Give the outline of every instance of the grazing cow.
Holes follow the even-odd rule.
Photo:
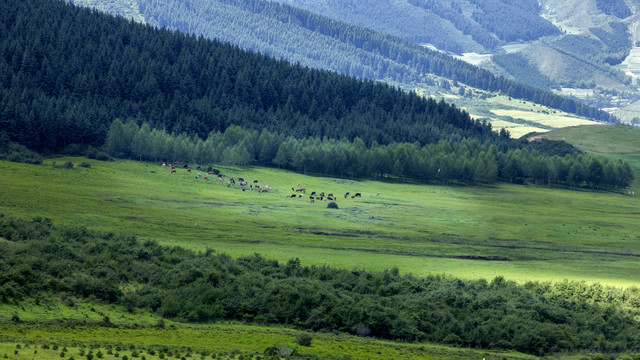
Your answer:
[[[167,166],[166,163],[163,162],[162,165],[162,167],[166,167]]]
[[[197,166],[197,170],[202,170],[201,167],[202,166]]]
[[[344,197],[345,199],[350,195],[348,191],[347,193],[345,193]]]
[[[380,192],[377,192],[376,196],[380,196]]]
[[[355,197],[355,195],[351,195],[351,199],[354,199]]]
[[[357,193],[353,196],[357,197],[361,197],[361,193]]]
[[[334,193],[330,193],[326,196],[331,197],[335,196],[332,194]]]
[[[202,174],[200,173],[197,174],[198,177],[202,177]]]
[[[297,198],[303,198],[303,195],[301,194],[297,196],[299,197]]]
[[[189,164],[184,164],[183,167],[185,169],[189,168],[188,165]]]
[[[314,203],[314,198],[311,198],[310,201],[312,203]]]
[[[242,182],[244,181],[244,179],[240,177],[237,177],[237,181],[238,180]]]
[[[208,174],[209,175],[214,175],[214,172],[213,171],[209,171]],[[198,170],[200,170],[199,168]]]
[[[223,183],[223,179],[220,177],[218,178],[221,183]]]
[[[316,193],[316,191],[313,191],[311,194],[311,196],[314,196]]]
[[[300,192],[305,193],[306,191],[306,189],[304,188],[299,188],[295,189],[295,192]]]
[[[334,201],[334,198],[332,196],[328,196],[327,199],[331,201]]]
[[[254,184],[258,183],[258,180],[254,180],[253,182]]]
[[[191,168],[189,168],[188,167],[187,172],[191,172]]]
[[[325,195],[324,191],[323,193],[322,191],[320,194],[321,197],[324,197]]]
[[[296,199],[297,199],[297,194],[293,194],[292,193],[291,198]]]
[[[176,161],[175,160],[174,165],[178,165],[179,163],[180,162]]]
[[[172,170],[171,168],[170,174],[175,173],[176,173],[176,171],[174,167]]]

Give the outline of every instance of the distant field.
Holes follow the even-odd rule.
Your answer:
[[[528,124],[520,124],[504,120],[491,120],[491,122],[493,129],[499,129],[504,128],[510,132],[512,138],[519,138],[524,135],[533,132],[544,132],[548,131],[548,129],[532,126]]]
[[[532,111],[512,110],[501,110],[493,110],[494,113],[499,116],[509,116],[515,119],[520,119],[537,123],[544,126],[555,128],[559,128],[582,125],[594,125],[599,123],[581,118],[567,115],[545,114],[547,116],[542,116],[541,113]]]
[[[206,182],[183,169],[172,175],[159,165],[131,161],[103,162],[89,160],[92,168],[68,170],[50,167],[51,159],[43,166],[0,162],[0,212],[25,218],[44,216],[65,224],[83,226],[99,230],[125,233],[158,240],[161,244],[181,246],[201,251],[210,248],[236,256],[256,253],[283,261],[298,257],[303,263],[378,270],[398,267],[401,272],[418,274],[445,273],[464,278],[492,278],[499,275],[516,280],[583,280],[621,286],[638,285],[637,270],[640,263],[640,232],[640,199],[614,193],[565,190],[508,185],[480,187],[455,187],[386,183],[376,181],[322,178],[265,168],[221,169],[229,176],[240,176],[274,188],[274,192],[261,194],[225,187],[215,177]],[[337,193],[339,209],[327,209],[325,202],[285,198],[298,183],[309,191]],[[57,158],[56,163],[88,161],[81,158]],[[344,199],[344,192],[362,193],[362,198]]]
[[[532,132],[545,132],[552,129],[570,126],[600,124],[598,122],[526,101],[512,98],[502,95],[493,96],[483,91],[472,88],[464,87],[473,91],[474,97],[464,97],[459,95],[439,93],[435,97],[444,99],[469,112],[474,119],[488,119],[495,130],[504,128],[510,132],[512,137],[518,138],[525,134]],[[424,96],[431,96],[427,89],[417,89],[418,93]]]
[[[631,104],[623,108],[618,109],[614,115],[624,121],[628,123],[635,118],[640,118],[640,101]]]

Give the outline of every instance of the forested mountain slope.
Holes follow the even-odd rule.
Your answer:
[[[419,44],[431,44],[442,50],[465,55],[461,57],[481,66],[530,85],[558,91],[566,95],[578,96],[589,104],[600,107],[619,107],[638,99],[639,95],[634,83],[640,74],[636,69],[637,60],[630,65],[619,66],[629,55],[636,43],[638,19],[634,16],[640,7],[637,0],[586,0],[541,1],[523,0],[512,1],[500,0],[434,0],[394,0],[345,1],[277,0],[285,3],[360,26],[395,35]]]
[[[205,138],[210,131],[222,131],[232,124],[259,130],[265,129],[297,137],[362,138],[366,143],[417,142],[424,144],[446,139],[472,138],[507,144],[507,138],[492,132],[490,126],[473,120],[464,112],[451,105],[421,98],[383,84],[376,84],[322,71],[311,70],[243,51],[230,45],[141,25],[56,1],[40,0],[25,2],[11,0],[0,4],[0,100],[0,127],[11,139],[37,150],[56,151],[71,143],[102,144],[108,127],[115,118],[129,118],[177,133],[184,132]]]
[[[172,1],[138,0],[140,13],[150,25],[163,26],[183,32],[227,41],[240,47],[267,54],[309,67],[330,70],[362,79],[379,80],[393,83],[409,89],[418,88],[430,88],[446,94],[459,94],[461,89],[449,87],[450,82],[457,87],[459,82],[473,88],[536,102],[560,110],[604,121],[611,121],[609,115],[563,97],[509,80],[497,77],[489,71],[479,68],[436,51],[429,50],[415,43],[393,36],[351,25],[289,6],[263,0]],[[77,0],[81,5],[86,2]]]

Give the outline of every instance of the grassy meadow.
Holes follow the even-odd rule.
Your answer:
[[[445,273],[464,278],[492,278],[500,275],[512,280],[581,280],[625,287],[637,284],[637,267],[640,263],[640,222],[636,221],[640,208],[640,198],[616,193],[566,190],[503,184],[481,187],[457,187],[315,177],[273,169],[254,167],[221,170],[229,176],[240,176],[273,187],[273,192],[260,194],[222,185],[215,176],[206,181],[181,168],[173,175],[159,165],[132,161],[103,162],[78,158],[57,158],[38,165],[0,162],[0,212],[28,219],[39,216],[51,218],[54,222],[134,235],[144,239],[154,239],[162,244],[204,251],[209,248],[235,256],[258,254],[283,261],[298,257],[302,263],[374,270],[397,267],[401,272],[414,274]],[[338,209],[328,209],[325,202],[311,203],[308,198],[310,191],[338,194]],[[62,169],[50,166],[52,161],[90,162],[91,168]],[[286,198],[298,184],[308,190],[305,198]],[[343,198],[345,192],[362,193],[362,198]]]

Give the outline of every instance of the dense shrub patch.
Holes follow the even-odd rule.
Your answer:
[[[9,241],[0,241],[0,302],[17,302],[33,296],[76,296],[103,302],[121,304],[132,309],[149,309],[167,318],[200,322],[230,319],[269,324],[286,324],[305,329],[340,331],[359,335],[407,341],[428,341],[472,347],[513,349],[534,354],[568,350],[595,349],[606,351],[634,349],[640,340],[640,324],[637,319],[640,290],[633,288],[625,290],[573,282],[549,283],[529,282],[522,285],[498,277],[490,281],[480,280],[472,281],[437,275],[418,277],[399,274],[397,270],[374,272],[302,266],[298,260],[291,260],[284,264],[257,255],[235,259],[223,254],[195,253],[176,247],[163,247],[152,241],[139,241],[134,237],[90,231],[86,229],[52,225],[47,219],[37,218],[30,222],[0,215],[0,237]],[[126,284],[137,283],[135,290],[124,290]]]

